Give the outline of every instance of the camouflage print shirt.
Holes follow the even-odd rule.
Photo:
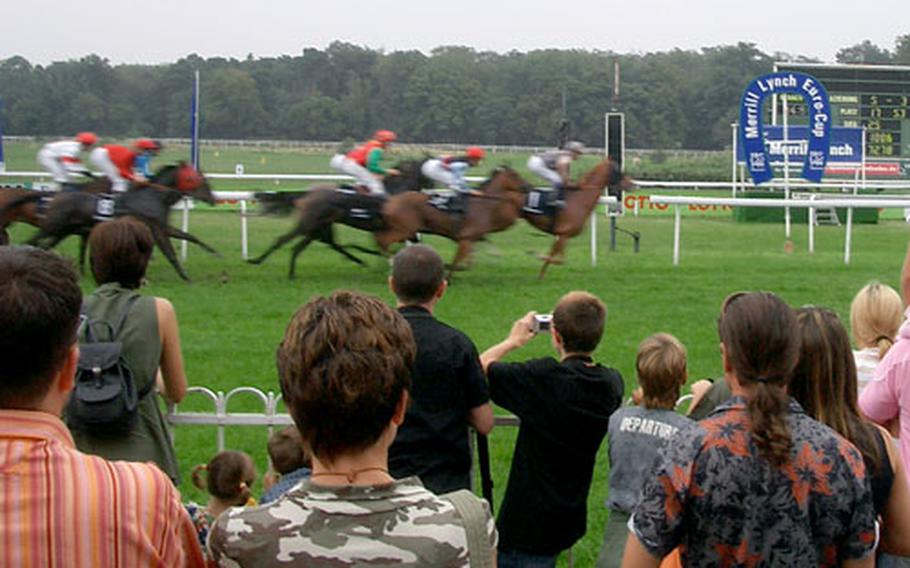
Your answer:
[[[319,485],[308,479],[276,501],[259,507],[233,508],[221,515],[211,530],[208,545],[215,562],[221,567],[338,566],[387,566],[468,567],[469,563],[466,535],[460,518],[451,503],[436,496],[422,486],[418,478],[409,477],[390,484],[364,487],[332,487]],[[488,505],[484,502],[487,515],[487,533],[494,550],[498,536]]]

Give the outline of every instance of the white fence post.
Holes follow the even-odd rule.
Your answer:
[[[247,208],[247,202],[244,198],[240,200],[241,214],[241,240],[242,258],[247,261],[248,258],[248,231]]]

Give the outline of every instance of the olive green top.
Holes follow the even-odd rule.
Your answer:
[[[138,402],[138,419],[135,429],[126,435],[110,436],[100,436],[71,428],[78,450],[108,459],[155,463],[177,484],[179,480],[179,470],[168,427],[159,405],[158,396],[153,386],[150,392]],[[140,297],[131,307],[118,338],[123,344],[122,357],[133,372],[137,392],[141,392],[154,382],[161,358],[162,346],[159,336],[155,297]],[[140,294],[135,290],[127,289],[116,283],[108,283],[100,286],[83,301],[91,321],[108,321],[112,326],[116,325],[129,298]]]

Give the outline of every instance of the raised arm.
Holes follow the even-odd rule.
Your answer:
[[[158,320],[158,326],[162,349],[160,368],[163,381],[163,397],[171,403],[178,403],[184,398],[187,388],[187,378],[184,369],[179,334],[179,330],[175,311],[172,304],[164,298],[156,298],[156,309]]]
[[[515,321],[509,334],[505,340],[489,348],[480,355],[481,365],[486,373],[490,364],[499,360],[513,350],[519,348],[527,343],[536,334],[533,330],[533,319],[537,312],[531,311],[521,318]]]

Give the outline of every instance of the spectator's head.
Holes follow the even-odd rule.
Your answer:
[[[92,230],[89,236],[90,260],[93,275],[97,284],[117,283],[126,288],[137,289],[145,275],[154,245],[154,241],[150,230],[145,224],[131,217],[121,217],[114,220],[98,224]]]
[[[70,263],[54,253],[30,247],[9,246],[0,248],[0,409],[41,409],[49,397],[55,394],[53,412],[61,411],[72,388],[75,365],[78,360],[77,333],[82,296],[77,276]]]
[[[573,291],[565,295],[560,299],[553,312],[552,333],[554,340],[566,354],[591,354],[596,348],[603,334],[607,312],[606,307],[602,301],[592,294],[582,291]]]
[[[410,327],[400,314],[378,299],[351,291],[338,291],[327,297],[315,297],[298,310],[291,319],[277,353],[277,365],[284,400],[311,455],[323,464],[332,464],[339,456],[356,455],[380,442],[390,445],[405,412],[412,367],[416,354],[416,347]]]
[[[268,440],[268,452],[274,471],[282,475],[290,473],[298,469],[311,466],[310,460],[305,449],[300,433],[296,426],[288,426],[273,433]]]
[[[855,444],[870,464],[880,463],[877,435],[873,427],[862,419],[858,406],[857,372],[847,332],[836,314],[829,309],[816,307],[804,307],[796,310],[801,345],[799,361],[791,379],[789,393],[803,407],[807,414],[829,426]]]
[[[779,465],[788,460],[792,443],[785,418],[788,411],[788,399],[786,389],[799,355],[799,339],[794,311],[782,300],[770,292],[743,292],[728,296],[722,307],[718,325],[725,376],[730,382],[735,394],[739,391],[747,400],[752,430],[752,438],[762,455],[773,464]]]
[[[900,295],[888,285],[873,281],[862,288],[852,301],[850,313],[850,321],[853,338],[857,346],[862,349],[875,347],[879,350],[879,357],[882,358],[892,346],[902,320],[903,307]]]
[[[233,506],[241,506],[248,502],[251,495],[251,488],[256,478],[256,471],[252,459],[246,453],[237,451],[222,451],[215,456],[206,464],[202,464],[195,467],[192,472],[192,481],[197,488],[205,490],[212,496],[219,499],[222,503]]]
[[[657,333],[647,338],[639,345],[636,361],[637,376],[643,392],[642,404],[647,408],[660,408],[673,409],[680,394],[680,390],[687,380],[687,356],[685,347],[672,335],[665,333]]]
[[[415,245],[404,248],[394,256],[392,271],[389,281],[391,288],[401,305],[422,305],[427,304],[441,297],[445,289],[444,264],[442,259],[436,251],[426,245]]]

